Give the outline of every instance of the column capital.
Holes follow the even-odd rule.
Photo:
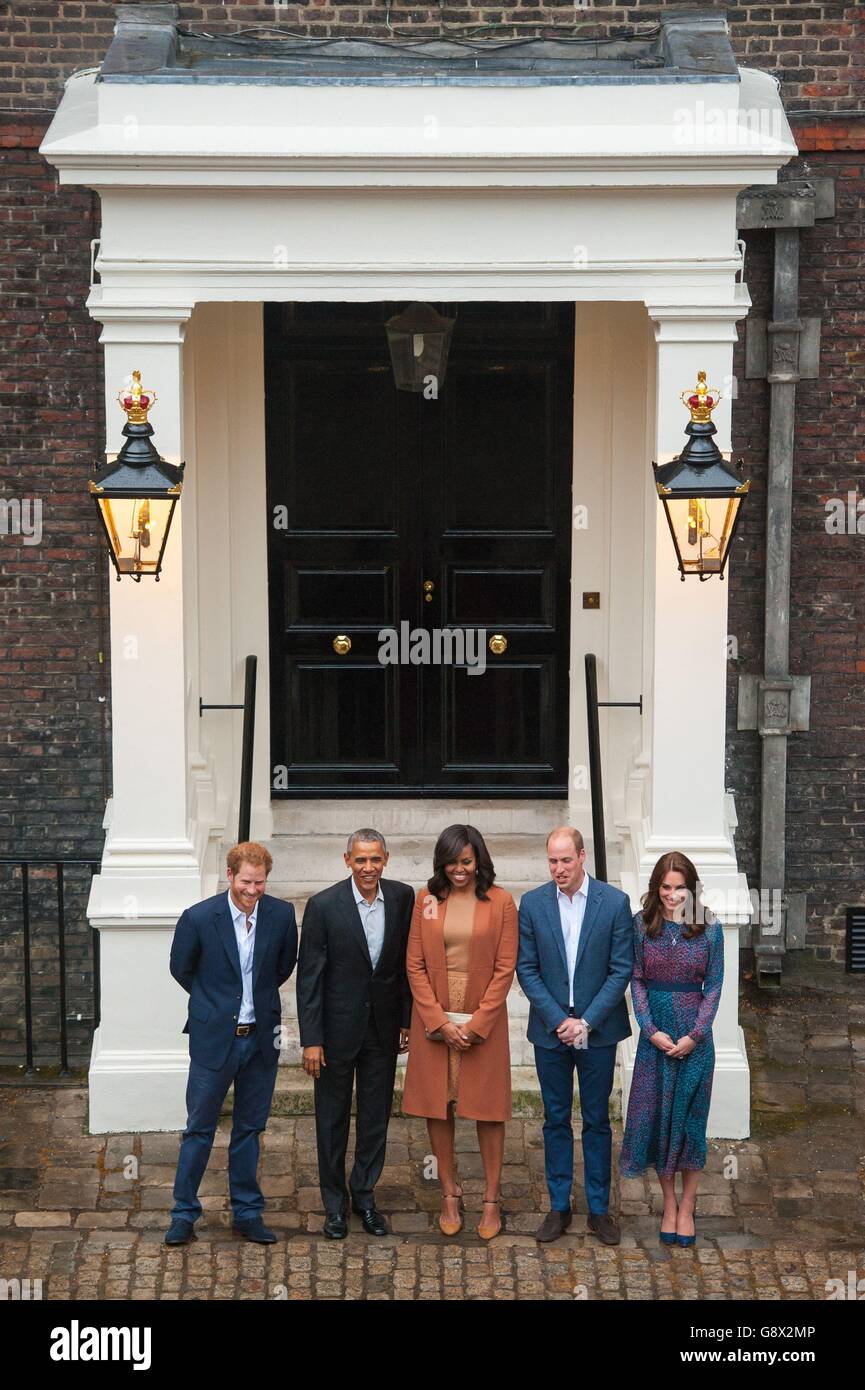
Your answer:
[[[107,305],[91,296],[87,304],[91,317],[103,324],[99,340],[103,343],[136,345],[151,344],[158,346],[182,345],[194,305]]]
[[[747,316],[751,305],[750,295],[745,285],[737,285],[735,299],[731,303],[698,305],[688,304],[646,304],[646,311],[653,325],[655,339],[658,344],[682,342],[736,342],[738,337],[736,323]]]

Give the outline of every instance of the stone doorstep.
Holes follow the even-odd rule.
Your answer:
[[[300,1066],[280,1065],[270,1115],[281,1116],[314,1115],[314,1094],[313,1083]],[[543,1107],[537,1074],[532,1067],[512,1067],[512,1106],[514,1118],[535,1118],[543,1116]],[[401,1101],[404,1078],[404,1070],[398,1067],[394,1097],[394,1115],[401,1115]],[[611,1119],[621,1120],[621,1094],[617,1077],[610,1103]],[[233,1107],[233,1090],[230,1090],[223,1107],[222,1114],[230,1114]],[[575,1086],[573,1112],[578,1115],[580,1110],[578,1090]]]
[[[271,801],[275,837],[291,836],[304,837],[311,834],[345,837],[348,828],[364,826],[370,823],[388,838],[395,836],[436,836],[444,825],[455,822],[481,824],[489,836],[518,833],[545,835],[550,826],[567,819],[567,801],[517,798],[454,797],[435,798],[383,798],[379,800],[346,797],[332,798],[279,798]]]

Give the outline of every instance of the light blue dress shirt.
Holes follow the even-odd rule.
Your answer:
[[[249,918],[251,925],[248,931],[246,925],[247,917],[243,909],[236,907],[229,891],[228,902],[234,926],[242,977],[242,1002],[238,1017],[238,1024],[251,1023],[255,1021],[252,986],[252,972],[258,902]]]
[[[574,1006],[574,976],[580,937],[587,899],[589,876],[584,870],[582,882],[571,898],[557,887],[557,898],[561,925],[564,941],[568,969],[569,989],[569,1008]]]
[[[377,966],[383,946],[385,930],[385,905],[381,884],[377,884],[377,895],[370,905],[358,889],[353,876],[351,882],[353,893],[367,941],[373,969]]]

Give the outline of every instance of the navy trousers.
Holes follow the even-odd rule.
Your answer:
[[[573,1137],[572,1114],[574,1069],[578,1072],[579,1093],[582,1118],[582,1141],[585,1189],[589,1213],[605,1215],[608,1211],[611,1179],[612,1134],[609,1118],[609,1099],[614,1079],[616,1045],[576,1048],[559,1043],[553,1048],[535,1047],[536,1066],[541,1087],[545,1118],[543,1129],[545,1153],[545,1173],[552,1210],[569,1211],[573,1178]]]
[[[220,1070],[211,1070],[191,1061],[186,1094],[187,1124],[182,1136],[173,1194],[175,1202],[171,1217],[194,1222],[202,1213],[198,1189],[209,1159],[221,1107],[230,1086],[234,1082],[233,1118],[228,1157],[229,1189],[234,1223],[243,1222],[260,1216],[265,1204],[257,1179],[260,1133],[266,1128],[278,1067],[265,1065],[254,1032],[244,1037],[236,1037],[225,1064]]]

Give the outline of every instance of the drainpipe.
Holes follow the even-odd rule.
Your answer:
[[[785,952],[805,947],[806,894],[786,891],[786,811],[787,741],[791,733],[809,729],[810,677],[789,672],[791,546],[796,385],[800,379],[819,376],[820,319],[799,317],[799,229],[834,214],[834,183],[832,179],[791,180],[774,186],[752,186],[738,195],[737,224],[740,229],[772,229],[775,234],[772,321],[750,318],[746,322],[746,379],[765,378],[770,388],[770,423],[766,507],[766,569],[763,674],[739,676],[738,729],[757,729],[762,743],[760,850],[760,908],[751,924],[751,943],[755,953],[758,984],[780,983]]]

